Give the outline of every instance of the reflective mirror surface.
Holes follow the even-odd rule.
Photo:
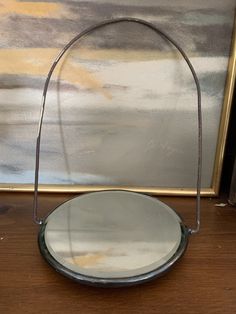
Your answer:
[[[103,191],[83,195],[70,200],[59,206],[47,217],[40,231],[39,243],[42,254],[53,266],[71,277],[78,275],[114,280],[121,278],[128,278],[145,274],[157,270],[165,265],[170,266],[182,255],[187,243],[186,227],[183,226],[180,217],[169,207],[157,199],[141,194],[125,191]]]

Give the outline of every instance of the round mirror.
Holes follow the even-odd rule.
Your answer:
[[[202,152],[202,129],[201,106],[201,94],[199,82],[195,71],[190,61],[184,51],[171,37],[149,22],[133,17],[124,17],[101,22],[92,26],[75,36],[61,51],[54,61],[48,73],[44,86],[40,118],[36,146],[33,217],[34,221],[41,226],[39,234],[39,244],[42,255],[57,271],[74,280],[91,285],[116,286],[123,286],[141,283],[162,275],[170,269],[183,254],[187,246],[189,234],[198,233],[200,226],[200,199]],[[144,25],[165,39],[177,49],[186,62],[192,74],[196,86],[198,115],[198,149],[196,215],[196,224],[194,229],[187,228],[175,211],[157,199],[141,194],[120,190],[101,191],[83,195],[68,201],[58,207],[45,219],[38,217],[38,196],[39,176],[40,146],[42,126],[48,88],[53,71],[67,50],[83,37],[105,26],[125,22],[131,22]]]
[[[101,191],[82,195],[66,202],[55,209],[45,220],[41,227],[39,235],[39,244],[41,252],[48,262],[60,272],[68,277],[87,284],[115,286],[128,285],[139,283],[161,275],[169,269],[181,256],[186,248],[188,237],[188,230],[183,224],[179,216],[172,209],[162,202],[149,196],[126,191]]]

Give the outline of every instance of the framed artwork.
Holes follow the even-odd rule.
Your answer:
[[[191,74],[175,48],[156,34],[143,26],[125,22],[121,24],[104,27],[76,43],[63,59],[53,76],[49,87],[42,138],[42,148],[40,168],[40,190],[48,192],[80,192],[119,188],[165,195],[195,195],[197,164],[197,96]],[[0,0],[0,28],[3,34],[0,52],[1,58],[0,67],[1,83],[0,95],[0,191],[33,191],[36,135],[43,85],[51,63],[66,43],[81,31],[97,22],[114,17],[132,16],[151,22],[172,37],[188,55],[198,75],[202,92],[203,138],[203,162],[202,195],[211,196],[217,195],[219,188],[226,138],[235,80],[236,47],[234,14],[235,0],[197,1],[179,0],[172,2],[162,0],[102,1],[4,1]]]

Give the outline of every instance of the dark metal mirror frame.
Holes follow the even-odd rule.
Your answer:
[[[82,274],[77,273],[70,269],[64,266],[55,259],[50,253],[47,247],[45,240],[45,231],[47,224],[47,218],[52,213],[50,212],[47,216],[44,221],[41,225],[38,237],[38,242],[40,251],[45,260],[55,269],[60,273],[68,278],[86,285],[94,286],[115,287],[130,286],[144,283],[156,278],[160,277],[166,274],[178,261],[184,253],[188,245],[190,230],[187,226],[182,223],[182,219],[176,211],[171,208],[180,219],[181,237],[180,243],[176,252],[166,263],[152,271],[143,274],[130,277],[118,278],[101,278],[89,276]],[[59,204],[52,212],[58,209],[62,204]],[[98,191],[93,193],[99,193]],[[89,192],[84,194],[90,194]],[[63,204],[68,202],[67,200]],[[134,194],[136,193],[132,192]]]
[[[94,25],[83,31],[72,39],[61,51],[53,63],[48,73],[45,83],[43,93],[41,109],[36,146],[36,157],[35,172],[34,193],[33,216],[33,221],[41,226],[39,236],[39,247],[41,252],[44,257],[57,271],[74,280],[91,285],[104,286],[116,286],[132,285],[144,282],[164,274],[176,263],[183,254],[187,246],[189,234],[190,235],[198,232],[200,227],[200,201],[201,179],[202,157],[202,126],[201,103],[201,92],[199,82],[193,66],[185,53],[179,45],[169,36],[152,24],[144,20],[128,17],[112,19]],[[75,44],[78,40],[96,30],[111,24],[121,23],[122,22],[131,22],[141,24],[152,30],[171,43],[180,53],[186,62],[192,74],[196,86],[197,96],[198,128],[198,152],[197,175],[197,180],[196,213],[196,219],[194,228],[187,228],[182,222],[180,223],[182,236],[180,244],[175,254],[164,264],[160,267],[150,272],[140,275],[127,278],[97,278],[79,274],[65,267],[55,260],[49,252],[45,242],[44,233],[47,223],[47,218],[50,214],[45,218],[39,218],[38,213],[38,196],[39,174],[40,148],[42,126],[48,88],[53,71],[62,57],[69,48]]]

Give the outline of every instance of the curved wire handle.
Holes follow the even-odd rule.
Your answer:
[[[194,229],[188,229],[191,234],[199,232],[200,226],[200,199],[201,181],[202,159],[202,124],[201,101],[201,93],[199,81],[193,66],[185,53],[182,49],[170,36],[166,34],[151,23],[141,19],[128,17],[123,18],[119,18],[107,20],[94,25],[90,27],[83,31],[72,39],[61,51],[52,64],[47,76],[44,86],[43,94],[42,98],[40,118],[38,128],[38,132],[36,146],[36,156],[35,171],[34,192],[33,215],[33,219],[35,223],[39,224],[43,224],[43,219],[38,217],[38,191],[39,171],[40,149],[41,133],[47,93],[50,80],[53,72],[58,63],[67,50],[77,41],[86,35],[102,27],[107,25],[114,24],[122,22],[133,22],[144,25],[153,30],[162,37],[172,43],[175,47],[180,53],[186,62],[192,74],[193,78],[195,82],[197,93],[198,115],[198,151],[197,174],[197,182],[196,213],[196,220]]]

